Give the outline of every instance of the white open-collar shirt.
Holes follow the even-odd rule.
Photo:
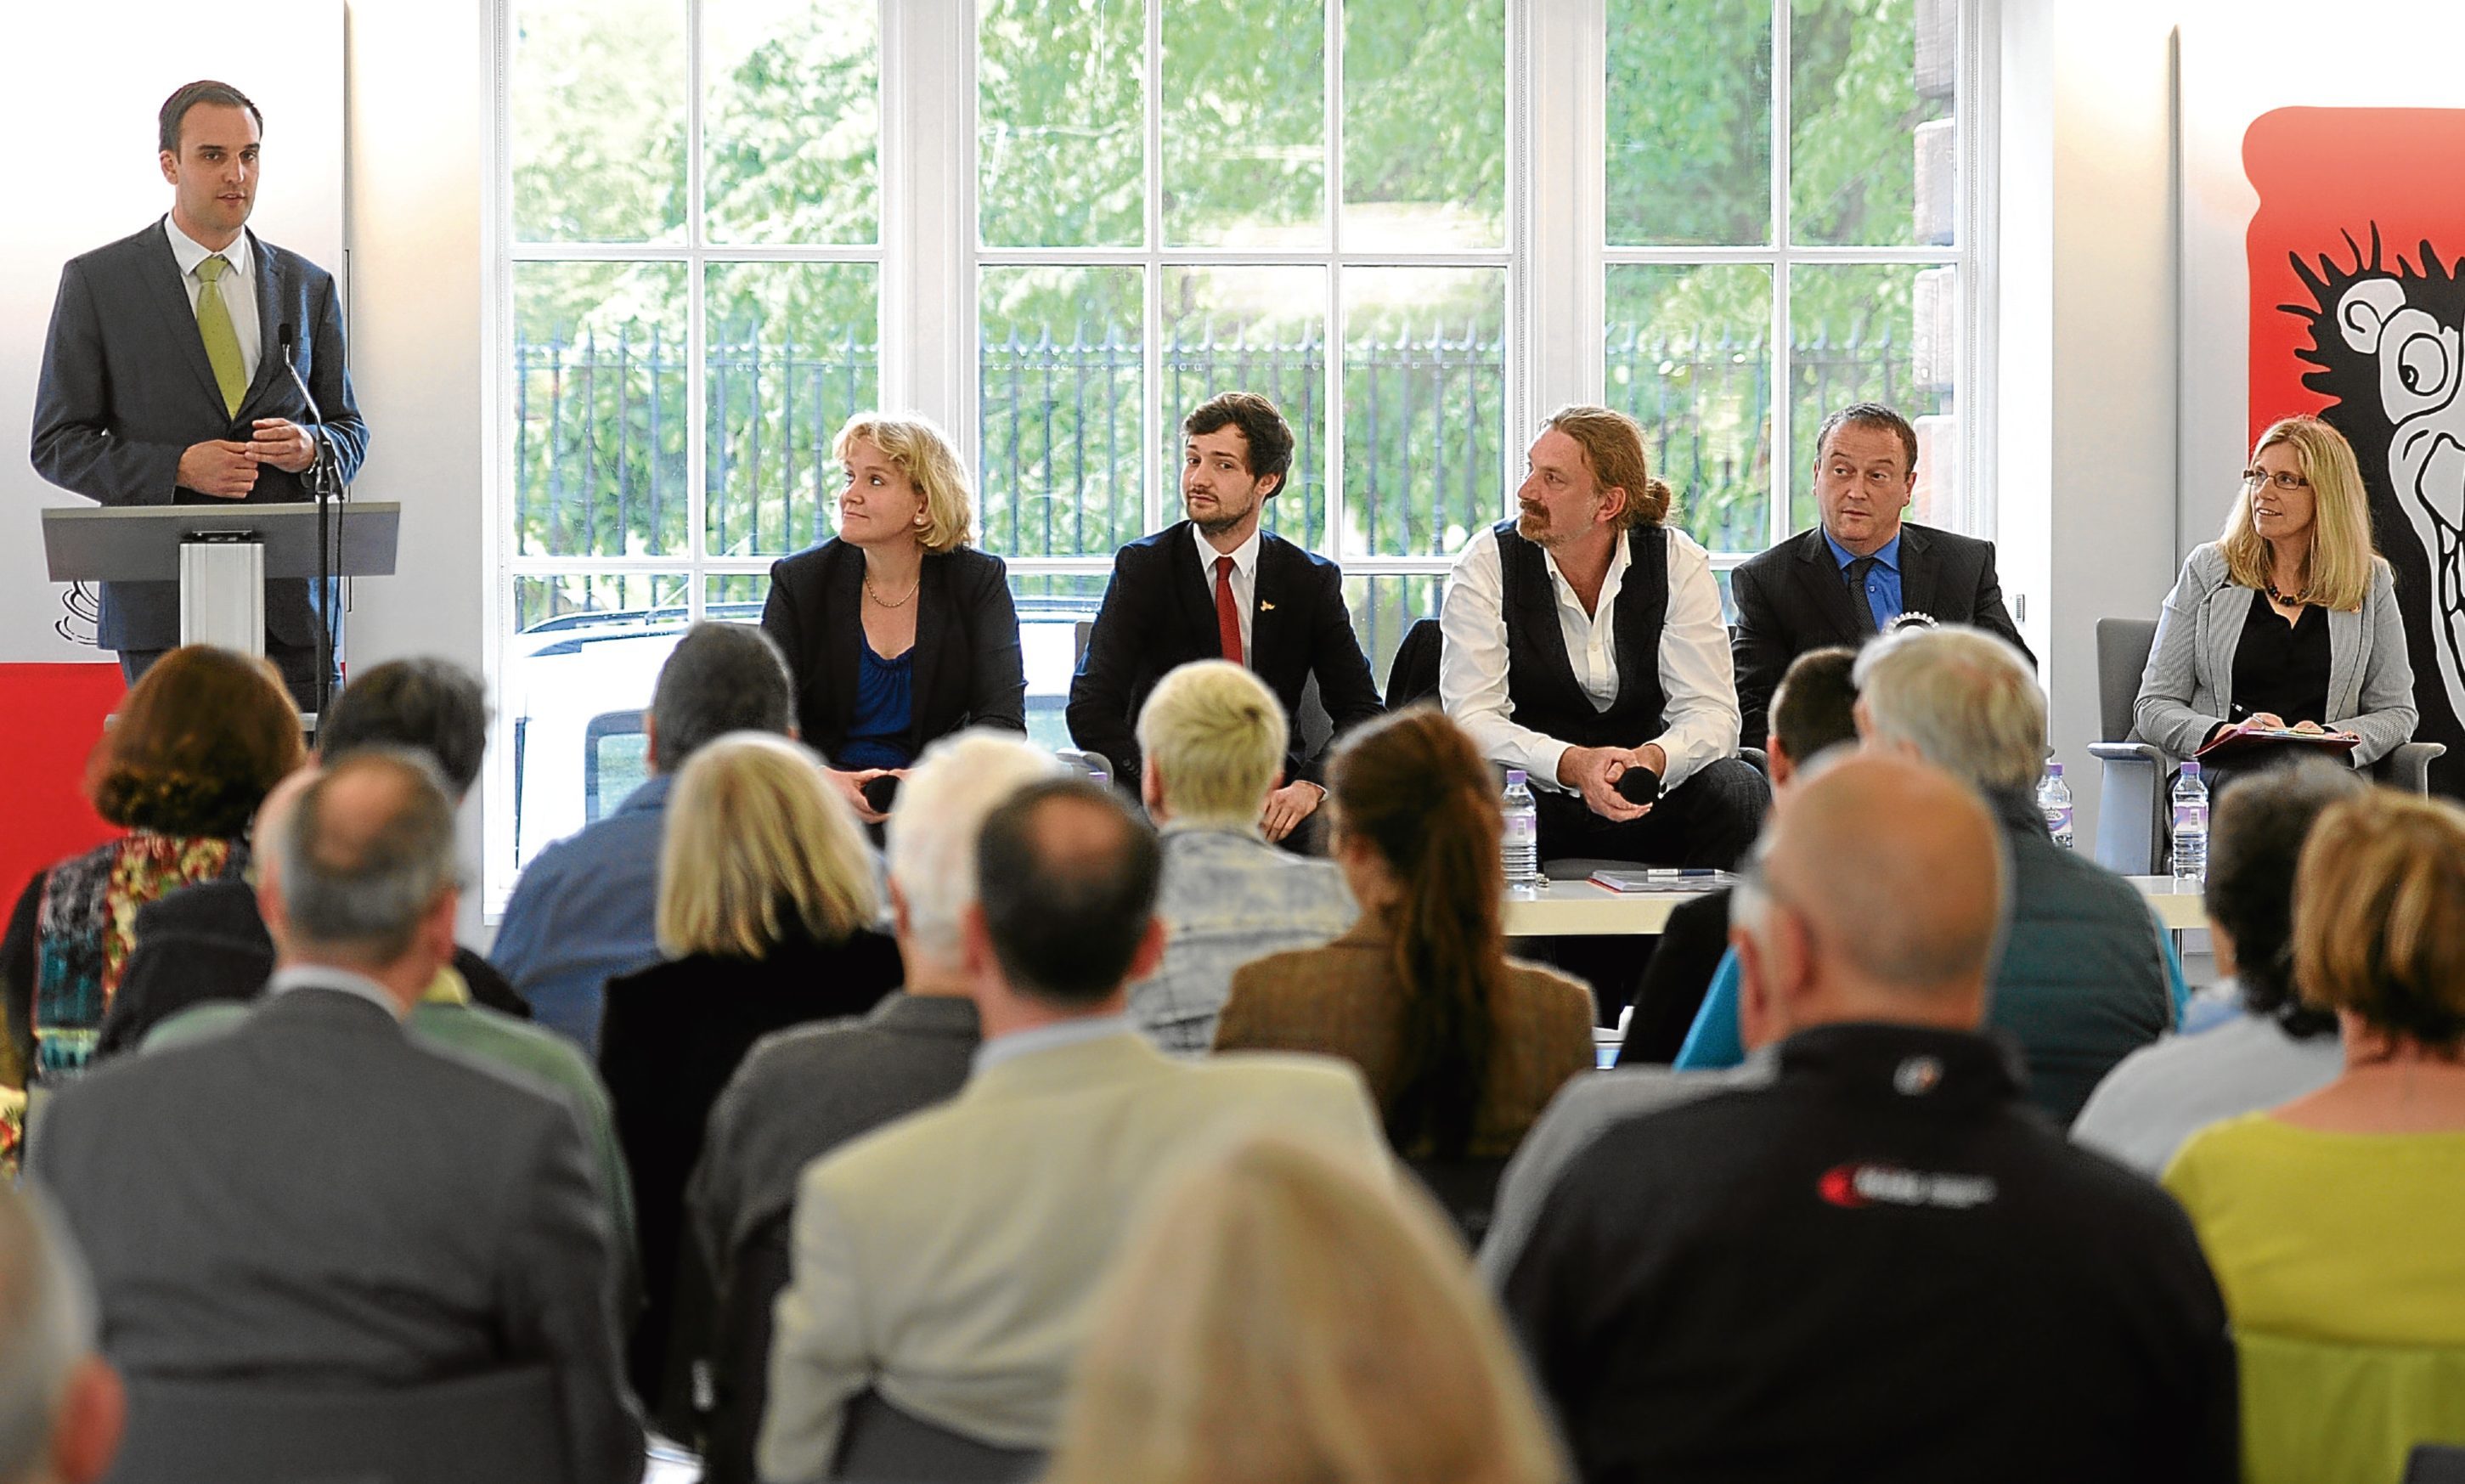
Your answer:
[[[1666,540],[1668,601],[1658,651],[1665,729],[1656,737],[1633,739],[1628,747],[1657,743],[1668,757],[1663,786],[1674,788],[1713,760],[1736,754],[1742,720],[1725,619],[1708,552],[1689,535],[1671,527]],[[1469,540],[1450,576],[1441,612],[1440,698],[1447,713],[1471,735],[1483,755],[1508,768],[1521,768],[1533,785],[1571,792],[1558,782],[1559,762],[1571,743],[1515,723],[1510,703],[1501,560],[1495,529],[1483,527]],[[1632,559],[1629,543],[1620,537],[1593,609],[1588,613],[1546,547],[1543,554],[1566,650],[1575,678],[1597,712],[1610,710],[1618,694],[1614,608]]]
[[[230,265],[218,285],[241,353],[244,384],[254,385],[260,362],[262,340],[248,233],[243,230],[229,246],[218,251]],[[194,241],[167,213],[163,226],[179,267],[192,314],[198,303],[203,282],[197,272],[198,266],[218,252]]]

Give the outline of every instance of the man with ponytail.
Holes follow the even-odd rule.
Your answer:
[[[1490,762],[1524,771],[1537,789],[1542,855],[1604,857],[1667,866],[1731,867],[1751,841],[1769,799],[1764,777],[1737,756],[1741,718],[1719,590],[1703,546],[1665,524],[1671,491],[1649,474],[1640,425],[1609,408],[1574,406],[1554,412],[1530,449],[1514,516],[1474,535],[1455,564],[1442,609],[1441,701]]]

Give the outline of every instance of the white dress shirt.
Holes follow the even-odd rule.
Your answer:
[[[1217,558],[1230,555],[1235,563],[1229,581],[1238,613],[1244,667],[1255,670],[1255,656],[1252,641],[1255,605],[1255,574],[1262,540],[1262,529],[1255,527],[1243,543],[1229,554],[1217,551],[1194,521],[1191,527],[1210,605],[1213,601]]]
[[[243,230],[231,245],[218,252],[230,265],[218,285],[240,349],[245,383],[254,386],[261,357],[261,332],[248,233]],[[196,270],[207,258],[217,253],[189,238],[167,213],[164,221],[165,231],[183,277],[183,283],[193,314],[204,284]]]
[[[1517,724],[1511,718],[1501,560],[1494,528],[1476,531],[1450,575],[1441,613],[1440,698],[1446,713],[1468,731],[1483,755],[1507,767],[1523,769],[1533,785],[1573,793],[1558,782],[1558,764],[1570,743]],[[1659,676],[1665,698],[1664,732],[1626,745],[1659,744],[1668,758],[1663,786],[1674,788],[1708,763],[1736,753],[1742,724],[1726,626],[1708,553],[1693,538],[1673,527],[1667,534],[1667,606],[1659,647]],[[1588,612],[1550,552],[1543,549],[1565,646],[1576,680],[1598,712],[1610,710],[1618,694],[1614,608],[1632,555],[1623,537],[1618,542],[1593,611]]]

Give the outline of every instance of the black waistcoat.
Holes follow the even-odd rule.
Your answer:
[[[1519,725],[1579,746],[1639,746],[1664,731],[1665,698],[1659,676],[1659,648],[1668,601],[1667,533],[1662,526],[1638,524],[1628,531],[1630,561],[1611,616],[1620,689],[1610,708],[1599,712],[1575,677],[1559,623],[1555,592],[1542,546],[1520,536],[1511,518],[1494,527],[1500,555],[1502,602],[1509,655],[1508,684],[1511,719]]]

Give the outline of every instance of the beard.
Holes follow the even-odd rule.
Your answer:
[[[1235,510],[1219,499],[1211,513],[1206,516],[1191,515],[1191,519],[1201,532],[1210,538],[1226,534],[1235,529],[1258,510],[1260,501],[1255,500]]]

